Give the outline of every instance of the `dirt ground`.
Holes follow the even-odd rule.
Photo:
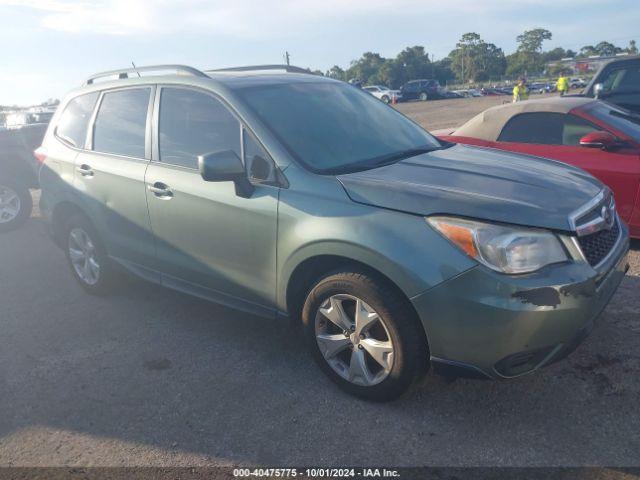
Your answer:
[[[433,130],[459,126],[475,115],[493,106],[499,105],[510,102],[511,96],[492,96],[460,99],[440,100],[424,102],[417,101],[397,104],[396,108],[400,111],[414,120],[428,130]],[[532,94],[531,99],[549,97],[556,94],[544,95]]]

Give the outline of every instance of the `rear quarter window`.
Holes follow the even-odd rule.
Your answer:
[[[87,134],[87,128],[99,94],[98,92],[94,92],[76,97],[68,103],[60,117],[55,130],[55,135],[66,143],[77,148],[84,148]]]

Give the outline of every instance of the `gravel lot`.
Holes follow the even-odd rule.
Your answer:
[[[568,359],[531,376],[504,382],[460,380],[449,382],[430,373],[419,386],[397,402],[382,405],[366,403],[343,394],[320,373],[306,353],[295,328],[237,312],[132,279],[125,279],[114,297],[89,297],[73,281],[62,252],[53,246],[36,214],[22,229],[0,237],[0,465],[29,466],[216,465],[245,464],[293,465],[584,466],[589,465],[640,466],[640,417],[638,407],[640,387],[640,244],[634,243],[630,271],[590,337]],[[501,97],[408,104],[398,107],[431,129],[453,126]]]

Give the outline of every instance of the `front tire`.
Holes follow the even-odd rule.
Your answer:
[[[381,99],[384,102],[382,103],[388,104],[390,103],[390,99],[389,96],[385,95],[383,95]]]
[[[115,280],[115,272],[104,247],[95,228],[86,216],[79,214],[75,214],[65,223],[65,253],[72,273],[77,282],[89,293],[97,295],[102,295],[110,292]]]
[[[15,229],[22,225],[31,215],[33,204],[32,198],[29,190],[26,186],[14,181],[10,179],[0,179],[0,232],[7,232]]]
[[[386,401],[395,399],[408,390],[411,385],[427,368],[428,348],[424,332],[413,310],[405,299],[383,279],[365,272],[344,270],[335,272],[319,280],[309,293],[304,304],[302,317],[306,338],[315,360],[328,377],[346,392],[367,400]]]
[[[428,100],[428,96],[427,93],[423,92],[421,94],[420,92],[419,99],[421,101],[426,101]]]

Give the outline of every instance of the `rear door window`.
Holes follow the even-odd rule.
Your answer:
[[[99,152],[138,158],[145,158],[145,143],[147,115],[151,88],[134,88],[115,91],[105,93],[102,99],[94,125],[93,138],[93,150]]]
[[[87,134],[87,128],[99,94],[98,92],[94,92],[76,97],[69,102],[61,115],[55,130],[56,136],[71,146],[78,148],[84,148]]]
[[[167,87],[163,87],[161,92],[159,118],[159,144],[160,162],[191,168],[197,168],[197,156],[227,150],[233,150],[241,159],[240,123],[236,118],[219,100],[208,94],[188,89]]]

